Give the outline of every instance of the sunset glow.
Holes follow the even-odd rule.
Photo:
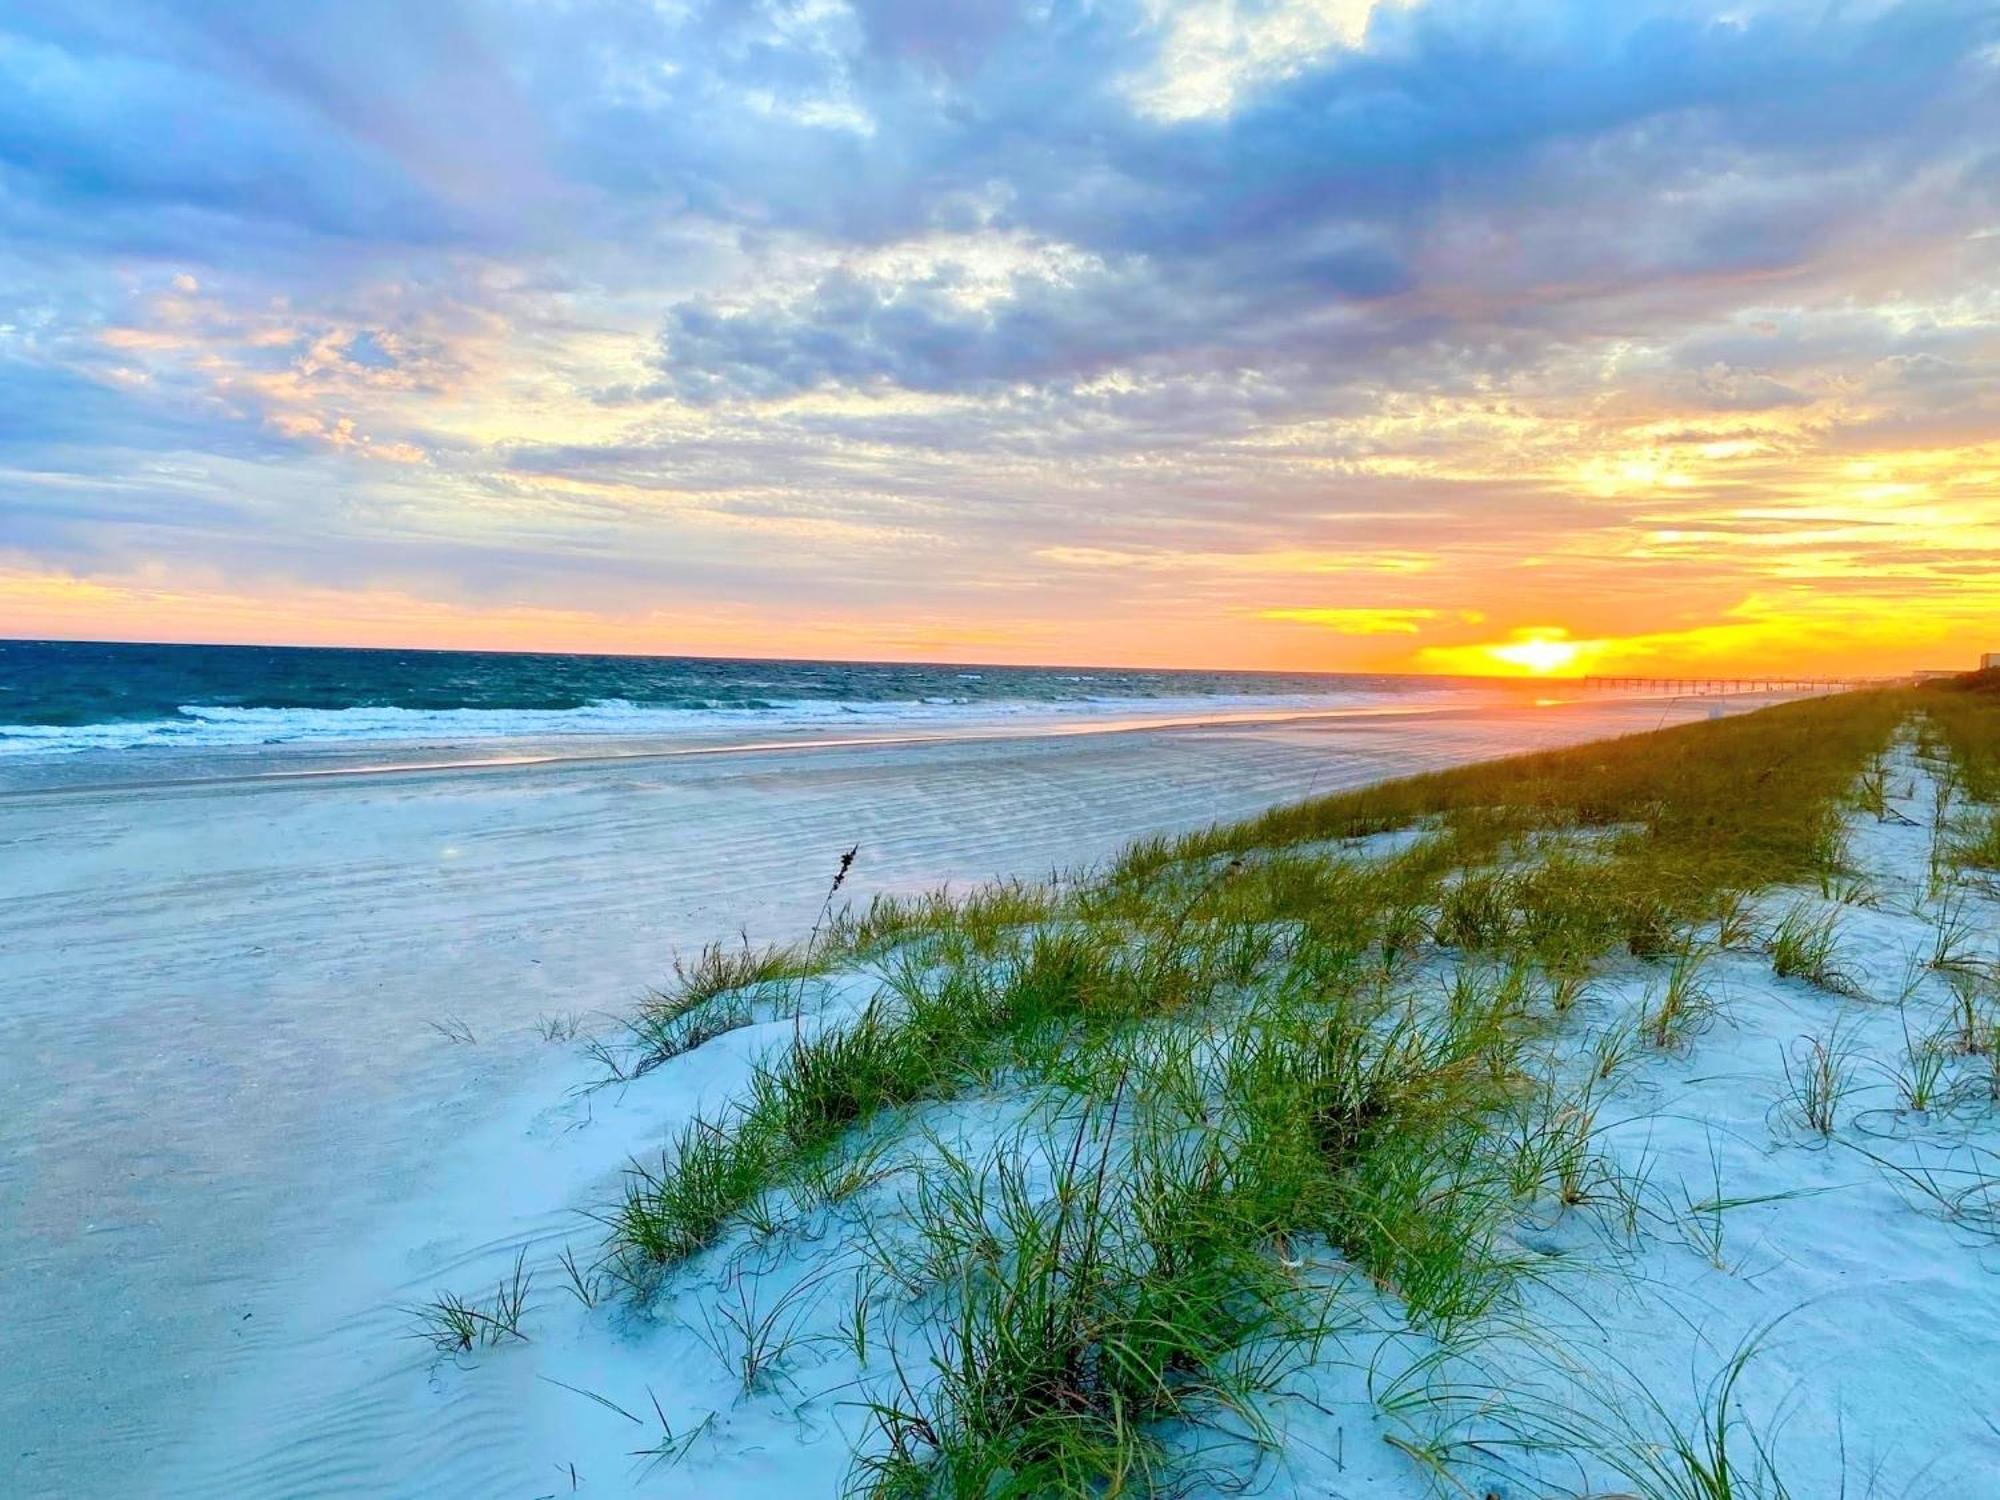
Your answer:
[[[0,21],[0,64],[20,129],[0,136],[0,382],[0,634],[1482,673],[1889,671],[1967,663],[2000,645],[2000,111],[2000,24],[1989,6],[1551,3],[1518,11],[1478,0],[1089,7],[806,5],[514,8],[467,0],[437,11],[369,5],[307,22],[273,10],[121,28],[91,9]]]
[[[1493,660],[1531,676],[1546,676],[1571,670],[1587,657],[1587,649],[1583,644],[1562,639],[1559,631],[1525,632],[1521,638],[1505,643],[1477,648]]]

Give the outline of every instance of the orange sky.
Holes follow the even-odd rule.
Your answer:
[[[1562,0],[1500,11],[1421,0],[1276,0],[1254,6],[1105,0],[1090,7],[592,7],[465,9],[460,30],[392,6],[313,28],[250,7],[165,28],[52,27],[17,85],[40,131],[0,203],[0,635],[748,655],[1516,674],[1877,674],[1965,666],[2000,646],[2000,36],[1978,6],[1940,8],[1919,29],[1885,5]]]
[[[1315,545],[1177,547],[1174,527],[1122,526],[1115,546],[1083,546],[1035,535],[965,540],[867,519],[732,516],[638,487],[568,478],[530,486],[527,499],[556,494],[555,514],[595,504],[650,546],[709,550],[730,569],[755,556],[755,581],[649,589],[645,577],[612,576],[600,592],[560,570],[468,596],[447,573],[321,584],[296,561],[241,571],[211,563],[61,570],[0,552],[0,632],[21,636],[785,656],[1547,675],[1802,672],[1851,675],[1966,666],[2000,645],[2000,443],[1824,455],[1792,412],[1772,421],[1729,418],[1730,439],[1647,449],[1658,416],[1638,425],[1515,418],[1504,442],[1473,444],[1415,480],[1439,511],[1393,520],[1308,517],[1301,527]],[[467,499],[464,478],[421,467],[396,509],[422,514],[425,483],[440,484],[437,509],[461,528],[518,520],[522,500]],[[1457,513],[1451,497],[1502,482],[1534,497],[1513,525],[1504,513],[1473,523]],[[319,460],[331,481],[364,488],[389,461],[348,451]],[[1324,480],[1329,495],[1370,482],[1369,465],[1344,465]],[[511,418],[499,401],[481,419],[504,431]]]

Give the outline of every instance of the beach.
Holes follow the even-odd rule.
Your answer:
[[[442,1444],[462,1461],[458,1494],[498,1493],[476,1461],[482,1426],[452,1431],[385,1394],[380,1372],[423,1364],[395,1309],[452,1266],[479,1266],[523,1235],[569,1226],[586,1182],[524,1186],[517,1203],[477,1176],[481,1132],[521,1130],[593,1076],[571,1042],[542,1040],[541,1021],[601,1033],[705,941],[798,939],[813,925],[841,852],[858,847],[848,894],[863,897],[1090,865],[1141,834],[1186,831],[1298,798],[1432,767],[1710,716],[1717,703],[1613,700],[1540,705],[1503,706],[1154,728],[948,736],[912,742],[646,755],[644,745],[603,747],[455,769],[300,776],[284,755],[177,766],[163,784],[21,790],[0,799],[1,1094],[10,1128],[0,1195],[0,1355],[13,1371],[0,1412],[7,1493],[395,1494],[408,1443]],[[597,1094],[633,1153],[659,1149],[658,1131]]]
[[[2000,42],[2000,1],[1108,0],[1104,3],[0,4],[0,1500],[2000,1500]]]

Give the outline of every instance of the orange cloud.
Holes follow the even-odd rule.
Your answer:
[[[1428,608],[1354,608],[1280,608],[1260,611],[1257,618],[1318,626],[1340,635],[1359,636],[1417,633],[1422,623],[1437,619],[1439,612]]]

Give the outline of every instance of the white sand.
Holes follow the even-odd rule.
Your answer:
[[[619,1096],[565,1097],[591,1070],[533,1033],[540,1015],[618,1012],[681,951],[713,936],[792,937],[806,929],[838,851],[859,841],[856,895],[1091,862],[1141,832],[1182,828],[1407,770],[1656,725],[1709,707],[1609,702],[1570,707],[387,775],[0,796],[0,1100],[7,1126],[0,1184],[0,1494],[531,1494],[564,1489],[553,1466],[590,1456],[591,1493],[625,1493],[636,1477],[625,1419],[540,1381],[578,1340],[589,1365],[605,1333],[576,1324],[552,1278],[537,1278],[537,1343],[464,1369],[432,1369],[396,1307],[443,1285],[485,1282],[520,1244],[586,1243],[572,1209],[600,1202],[619,1165],[739,1072],[755,1033],[727,1039]],[[713,1376],[673,1349],[642,1354],[663,1396]],[[832,1437],[797,1475],[838,1474],[845,1446]],[[777,1446],[827,1426],[810,1415],[756,1440]],[[450,1019],[475,1040],[454,1044],[432,1027]]]
[[[1522,1400],[1615,1430],[1614,1413],[1651,1436],[1665,1431],[1655,1400],[1683,1431],[1700,1431],[1699,1398],[1747,1340],[1758,1347],[1738,1387],[1731,1450],[1747,1465],[1754,1441],[1768,1443],[1793,1500],[1968,1500],[2000,1494],[2000,1107],[1990,1099],[1993,1059],[1946,1054],[1941,1102],[1924,1114],[1904,1108],[1899,1085],[1912,1045],[1943,1034],[1953,1002],[1944,977],[1920,966],[1933,950],[1938,904],[1925,899],[1933,783],[1905,746],[1892,763],[1892,819],[1850,816],[1848,856],[1861,880],[1827,900],[1818,889],[1770,892],[1758,905],[1764,931],[1795,904],[1838,921],[1840,962],[1860,992],[1849,998],[1773,973],[1765,955],[1730,951],[1714,962],[1718,1013],[1683,1050],[1638,1049],[1639,1064],[1598,1096],[1594,1147],[1614,1170],[1645,1186],[1637,1236],[1622,1233],[1619,1210],[1546,1212],[1518,1226],[1519,1245],[1551,1260],[1548,1280],[1529,1289],[1514,1336],[1500,1334],[1475,1359],[1439,1370],[1440,1384],[1476,1372]],[[1297,1423],[1276,1493],[1422,1495],[1411,1465],[1379,1440],[1388,1431],[1353,1370],[1326,1369],[1312,1385],[1333,1414]],[[1635,962],[1599,985],[1562,1051],[1586,1074],[1590,1045],[1649,1006],[1662,976]],[[1792,1090],[1810,1040],[1839,1037],[1849,1086],[1830,1138],[1806,1128]],[[1610,1472],[1551,1461],[1536,1484],[1502,1490],[1507,1497],[1622,1493]],[[1978,962],[2000,965],[2000,901],[1975,892],[1964,908]],[[1505,1425],[1485,1414],[1454,1431],[1497,1444]],[[1959,1200],[1948,1208],[1919,1181]]]

